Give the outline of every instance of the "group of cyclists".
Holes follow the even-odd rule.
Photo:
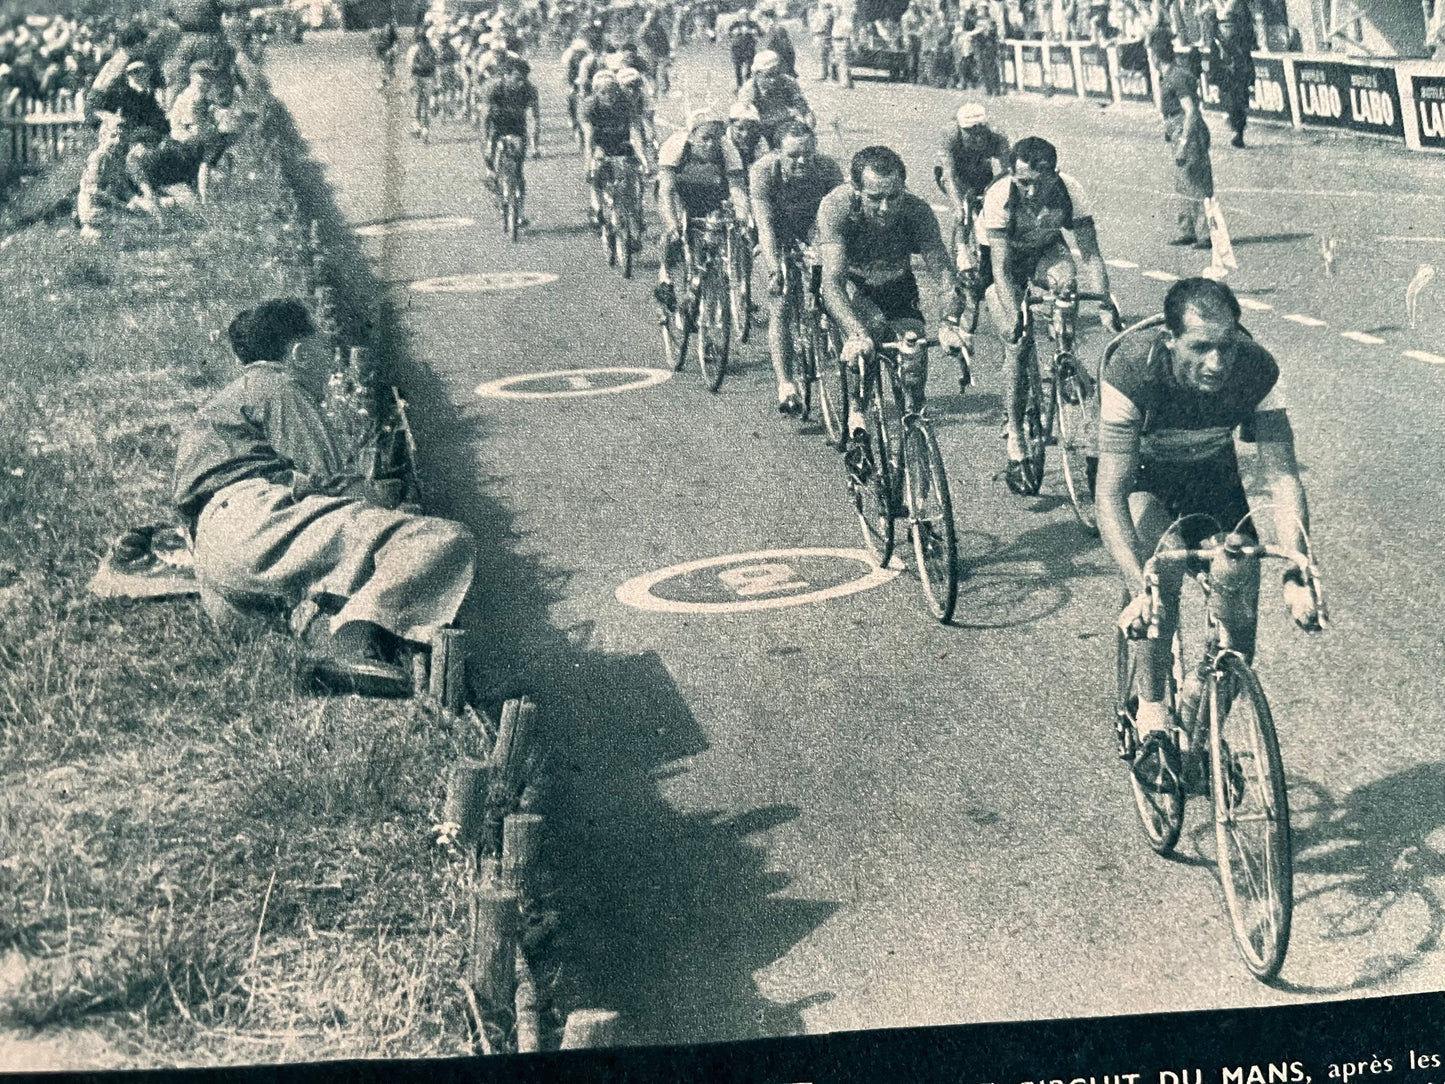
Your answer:
[[[789,275],[807,274],[836,334],[834,358],[862,379],[849,380],[843,451],[849,477],[864,485],[885,449],[871,447],[862,398],[881,343],[926,331],[916,256],[932,293],[937,344],[958,357],[960,385],[971,384],[969,362],[983,307],[1004,347],[1005,483],[1014,493],[1031,494],[1024,477],[1025,327],[1030,286],[1051,300],[1054,317],[1073,337],[1081,276],[1068,240],[1076,245],[1098,297],[1110,298],[1109,281],[1087,193],[1059,167],[1057,147],[1037,135],[1011,142],[990,125],[983,104],[965,101],[939,142],[935,179],[954,212],[948,243],[929,202],[909,188],[905,162],[889,146],[865,146],[844,165],[820,151],[815,118],[798,82],[770,50],[758,52],[727,113],[695,109],[680,129],[659,142],[654,108],[666,35],[644,44],[595,20],[585,23],[562,55],[570,118],[581,145],[593,224],[600,227],[604,190],[617,169],[655,177],[662,250],[655,299],[666,322],[684,301],[689,231],[720,213],[751,233],[756,268],[767,285],[768,340],[781,415],[803,414],[792,313],[804,291],[789,287]],[[1144,565],[1163,538],[1193,547],[1219,532],[1255,533],[1235,456],[1235,433],[1259,448],[1259,480],[1272,494],[1279,544],[1303,553],[1309,518],[1275,361],[1240,325],[1240,308],[1228,286],[1205,277],[1174,282],[1165,299],[1163,321],[1125,334],[1088,392],[1096,401],[1097,447],[1089,471],[1101,539],[1129,587],[1119,627],[1139,636],[1147,623],[1157,630],[1135,647],[1141,679],[1135,772],[1154,777],[1178,771],[1179,733],[1164,693],[1179,581],[1165,586],[1166,611],[1145,613]],[[451,40],[463,72],[461,92],[485,133],[489,163],[498,135],[528,136],[536,154],[539,104],[520,45],[503,14],[469,24],[419,30],[410,61],[414,80],[436,78],[414,58]],[[1246,659],[1253,652],[1258,561],[1218,577],[1218,614]],[[899,374],[908,411],[923,410],[928,374],[926,349],[901,359]],[[1317,599],[1294,567],[1284,582],[1286,603],[1300,627],[1318,628]],[[1100,321],[1117,333],[1118,312],[1105,303]]]

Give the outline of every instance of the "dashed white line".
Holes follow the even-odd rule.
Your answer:
[[[1136,269],[1140,266],[1132,261],[1121,259],[1110,259],[1105,261],[1108,266],[1120,269]]]
[[[1357,342],[1368,345],[1383,345],[1385,340],[1367,333],[1356,331],[1347,331],[1341,333],[1341,337]]]
[[[1324,327],[1328,326],[1326,321],[1300,314],[1290,314],[1284,316],[1283,319],[1309,327]]]
[[[1258,301],[1247,297],[1238,297],[1237,300],[1242,308],[1258,312],[1272,311],[1273,306],[1265,302]]]
[[[1416,360],[1438,365],[1445,365],[1445,356],[1435,354],[1427,352],[1414,350],[1403,351],[1403,356]]]
[[[1160,270],[1151,270],[1142,271],[1142,276],[1164,282],[1174,282],[1179,281],[1179,277],[1171,273]]]
[[[1382,241],[1403,242],[1445,243],[1445,237],[1435,236],[1400,235],[1378,235],[1377,239]]]

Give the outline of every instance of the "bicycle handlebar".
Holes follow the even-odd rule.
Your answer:
[[[1236,536],[1230,536],[1220,543],[1207,547],[1159,550],[1146,561],[1143,569],[1145,585],[1145,609],[1143,614],[1149,639],[1157,639],[1160,634],[1160,615],[1162,607],[1158,569],[1160,565],[1179,565],[1191,560],[1211,562],[1221,554],[1244,560],[1275,559],[1285,561],[1299,571],[1310,590],[1320,629],[1328,627],[1329,621],[1320,571],[1308,555],[1265,543],[1239,543]],[[1199,574],[1202,580],[1208,577],[1208,571]]]

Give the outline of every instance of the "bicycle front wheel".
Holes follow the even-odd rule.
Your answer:
[[[1092,403],[1087,379],[1081,372],[1073,355],[1061,354],[1056,364],[1055,383],[1055,416],[1059,433],[1059,447],[1065,484],[1078,521],[1085,531],[1091,535],[1098,534],[1094,505],[1093,481],[1089,467]]]
[[[1292,854],[1284,767],[1268,702],[1256,674],[1239,655],[1224,653],[1210,675],[1207,691],[1210,728],[1210,762],[1219,873],[1235,943],[1249,971],[1265,982],[1278,975],[1288,947],[1293,909]]]
[[[714,260],[703,275],[696,301],[696,350],[701,373],[710,392],[717,392],[725,376],[728,360],[732,319],[730,311],[729,291],[720,266]]]
[[[1136,669],[1130,643],[1122,630],[1116,630],[1116,728],[1120,741],[1120,753],[1130,767],[1129,776],[1133,797],[1143,830],[1151,848],[1160,855],[1169,855],[1176,846],[1183,826],[1185,799],[1180,785],[1151,787],[1143,785],[1132,769],[1132,762],[1137,743],[1136,717],[1139,698],[1136,683]],[[1180,645],[1176,634],[1173,647],[1177,655]]]
[[[809,335],[818,389],[818,398],[826,442],[837,451],[844,447],[846,435],[847,388],[838,357],[827,330],[814,318],[809,321]]]
[[[1046,434],[1043,428],[1041,379],[1036,348],[1031,348],[1023,360],[1026,375],[1024,392],[1025,398],[1020,436],[1024,452],[1023,469],[1024,495],[1032,496],[1039,492],[1042,485],[1046,451]]]
[[[745,344],[749,341],[751,326],[751,276],[752,264],[750,242],[742,232],[736,231],[729,236],[729,268],[728,272],[732,321],[732,331],[739,343]]]
[[[880,362],[876,364],[874,384],[867,408],[867,429],[871,447],[873,464],[871,473],[864,483],[850,477],[850,488],[866,546],[880,567],[885,566],[892,556],[895,538],[893,510],[894,471],[889,439],[891,435],[883,404],[892,402],[892,391],[888,376],[887,364]]]
[[[902,456],[914,551],[920,581],[933,615],[945,624],[950,620],[955,606],[958,586],[957,545],[952,502],[944,464],[931,426],[922,418],[905,428]]]

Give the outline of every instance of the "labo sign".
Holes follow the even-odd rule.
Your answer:
[[[1292,120],[1286,80],[1285,65],[1281,58],[1262,54],[1254,54],[1255,80],[1251,87],[1248,102],[1248,114],[1253,118],[1288,122]],[[1222,96],[1210,68],[1206,68],[1201,77],[1202,102],[1207,109],[1223,110]]]
[[[1418,130],[1418,138],[1420,146],[1445,150],[1445,76],[1424,76],[1416,75],[1413,80],[1413,107]]]
[[[1404,135],[1399,93],[1394,70],[1388,67],[1330,61],[1296,60],[1293,65],[1300,121],[1304,125],[1347,129],[1357,132],[1400,137]]]

